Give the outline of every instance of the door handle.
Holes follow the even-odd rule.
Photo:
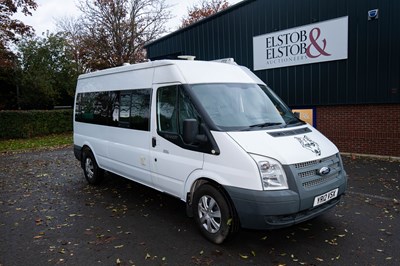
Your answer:
[[[156,147],[156,137],[153,137],[152,140],[152,146],[153,148]]]

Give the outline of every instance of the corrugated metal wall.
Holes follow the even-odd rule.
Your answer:
[[[303,65],[256,71],[255,73],[280,95],[290,106],[306,106],[344,104],[400,103],[400,1],[394,0],[250,0],[242,2],[219,14],[162,38],[147,45],[149,59],[174,58],[178,55],[195,55],[197,60],[211,60],[219,58],[233,57],[240,64],[253,69],[253,37],[272,32],[345,16],[349,16],[348,59],[336,61]],[[368,22],[367,15],[368,10],[379,8],[379,19]]]

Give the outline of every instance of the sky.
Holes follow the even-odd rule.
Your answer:
[[[32,12],[32,16],[24,16],[21,12],[13,16],[26,24],[32,26],[35,30],[37,36],[47,32],[56,32],[55,20],[65,17],[77,17],[80,15],[80,11],[76,6],[78,0],[35,0],[38,5],[37,10]],[[187,14],[187,8],[199,2],[199,0],[166,0],[168,4],[172,6],[170,10],[174,17],[166,26],[169,33],[175,30],[180,26],[181,18]],[[243,0],[227,0],[232,5],[237,3]]]

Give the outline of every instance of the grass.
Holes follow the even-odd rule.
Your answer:
[[[20,139],[0,140],[0,153],[9,152],[14,152],[39,149],[54,148],[72,145],[73,141],[72,132],[69,133],[57,134],[45,136],[29,138],[30,139]]]

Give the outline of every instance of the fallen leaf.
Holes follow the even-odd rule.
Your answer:
[[[124,247],[124,245],[118,245],[113,247],[116,249],[118,249]]]
[[[244,259],[248,259],[248,256],[247,255],[243,255],[239,253],[239,256]]]

